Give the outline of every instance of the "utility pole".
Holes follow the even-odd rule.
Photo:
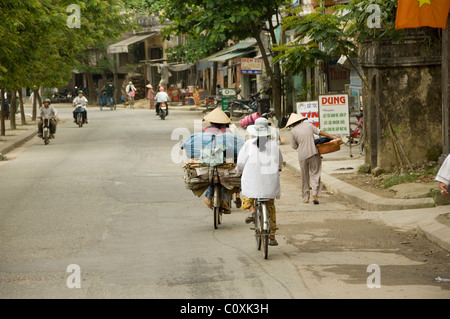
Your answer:
[[[447,21],[447,28],[442,33],[442,52],[441,56],[442,60],[441,66],[442,86],[442,133],[443,153],[440,159],[441,164],[445,158],[450,151],[449,138],[449,112],[449,84],[448,80],[449,76],[449,38],[450,18],[450,14]]]

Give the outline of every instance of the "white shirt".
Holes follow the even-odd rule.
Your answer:
[[[439,169],[437,175],[436,174],[435,180],[446,184],[449,185],[450,183],[450,155],[448,155]]]
[[[52,117],[57,115],[57,111],[56,110],[53,106],[49,105],[47,109],[45,106],[42,106],[39,110],[39,116],[43,119],[51,119]]]
[[[128,84],[126,87],[126,92],[129,93],[131,91],[136,91],[136,89],[133,84]]]
[[[243,196],[250,198],[280,198],[280,181],[279,172],[282,168],[283,159],[282,154],[278,146],[276,141],[269,139],[266,143],[264,152],[256,146],[256,137],[246,141],[238,154],[237,165],[237,171],[242,172],[241,181],[241,187]]]
[[[169,97],[167,93],[165,92],[158,92],[155,97],[156,102],[160,103],[163,102],[167,102],[169,99]]]
[[[75,103],[75,107],[77,104],[81,104],[84,109],[86,109],[86,105],[88,102],[88,100],[84,96],[80,98],[80,97],[76,96],[78,97],[75,97],[73,101]]]

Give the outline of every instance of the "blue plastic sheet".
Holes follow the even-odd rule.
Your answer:
[[[222,145],[225,151],[225,157],[230,158],[237,157],[237,156],[245,141],[242,137],[236,134],[230,133],[217,134],[207,133],[196,133],[191,135],[187,138],[185,142],[181,142],[181,148],[185,150],[186,156],[190,158],[199,158],[201,150],[205,148],[214,148]]]

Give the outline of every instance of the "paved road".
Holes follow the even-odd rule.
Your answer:
[[[200,112],[173,111],[164,122],[147,109],[89,110],[90,123],[81,129],[71,122],[71,109],[60,107],[60,116],[69,120],[59,126],[56,139],[46,146],[38,138],[8,154],[8,161],[0,162],[0,248],[0,298],[288,298],[450,298],[450,285],[435,282],[435,276],[449,277],[448,256],[409,229],[398,230],[382,223],[376,218],[327,192],[319,205],[298,204],[299,176],[285,168],[282,174],[282,199],[277,202],[280,230],[278,247],[270,248],[270,260],[264,260],[255,247],[251,232],[243,221],[246,213],[234,207],[232,215],[225,215],[220,229],[214,231],[211,211],[184,186],[182,166],[172,160],[178,140],[170,140],[174,128],[189,128],[193,133],[194,119],[202,117]],[[381,269],[381,289],[369,288],[367,266],[376,263]],[[76,272],[67,272],[67,267],[74,264],[79,266],[81,288],[68,289],[67,283],[78,284],[73,278]]]

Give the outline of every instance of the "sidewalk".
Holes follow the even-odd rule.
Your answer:
[[[447,251],[450,251],[450,206],[437,206],[435,202],[431,197],[419,198],[385,198],[363,190],[356,187],[336,178],[332,174],[356,172],[360,166],[364,164],[364,157],[359,154],[359,149],[355,146],[351,151],[352,157],[350,157],[350,148],[342,144],[340,151],[323,155],[321,180],[323,185],[327,190],[339,195],[348,200],[355,205],[365,210],[376,213],[385,221],[395,225],[415,225],[417,231],[431,241]],[[301,174],[297,157],[297,151],[291,148],[289,140],[289,130],[281,129],[280,134],[284,141],[280,147],[287,167]],[[408,194],[416,191],[411,185],[406,184],[401,187],[404,197],[408,197]],[[421,188],[428,187],[430,186],[425,185]]]
[[[26,117],[26,125],[21,125],[21,119],[20,114],[16,114],[16,130],[10,130],[10,120],[5,120],[5,124],[6,132],[5,136],[0,136],[0,161],[7,159],[7,153],[20,146],[37,135],[37,121],[31,121],[31,118],[28,114]]]

